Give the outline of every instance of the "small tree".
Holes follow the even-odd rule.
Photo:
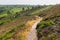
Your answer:
[[[24,12],[24,7],[22,9]]]
[[[9,11],[7,11],[7,13],[10,19],[12,20],[13,18],[13,16],[11,12]]]

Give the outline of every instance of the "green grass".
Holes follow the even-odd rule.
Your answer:
[[[20,12],[23,11],[22,8],[14,8],[10,10],[9,10],[12,14],[16,14],[16,12]],[[7,11],[2,11],[4,12],[0,13],[0,18],[5,17],[3,16],[7,16]],[[29,9],[26,7],[24,7],[24,10],[28,10]],[[28,8],[30,9],[32,8],[30,7]]]
[[[33,15],[38,13],[42,11],[50,9],[52,6],[49,6],[42,8],[31,13]]]
[[[40,22],[37,26],[37,28],[41,29],[42,28],[48,27],[55,24],[52,20],[47,20],[49,21],[44,21]]]
[[[0,18],[6,16],[7,16],[7,12],[5,11],[0,14]]]
[[[13,35],[11,34],[14,34],[14,30],[13,29],[8,31],[7,32],[0,36],[0,40],[4,39],[5,40]]]
[[[11,21],[11,19],[7,19],[3,20],[0,20],[0,25],[4,24]]]
[[[17,12],[23,11],[22,10],[22,8],[14,8],[9,11],[13,14],[15,14]]]
[[[10,29],[7,31],[2,35],[0,35],[0,40],[6,40],[10,37],[15,33],[15,29],[16,30],[19,28],[23,27],[25,24],[25,22],[20,22],[22,23],[18,24],[18,26],[15,26]]]
[[[28,8],[26,7],[24,7],[24,10],[28,10]]]
[[[16,12],[20,12],[23,11],[22,8],[14,8],[9,11],[13,14],[15,14]],[[28,10],[29,9],[26,7],[24,7],[24,10]],[[30,7],[28,8],[30,9],[32,8]]]
[[[24,10],[28,10],[28,7],[24,7]],[[32,7],[29,7],[29,9],[32,9]]]

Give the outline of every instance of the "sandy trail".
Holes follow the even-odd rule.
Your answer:
[[[39,18],[34,24],[33,26],[32,24],[32,27],[29,32],[26,38],[26,40],[38,40],[37,37],[37,32],[36,27],[38,23],[43,19],[41,18]]]

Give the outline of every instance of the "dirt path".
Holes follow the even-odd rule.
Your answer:
[[[34,25],[32,25],[32,27],[28,34],[26,38],[26,40],[37,40],[37,35],[36,31],[37,33],[36,28],[37,24],[43,19],[41,17],[38,21],[37,19],[37,23],[36,21]]]

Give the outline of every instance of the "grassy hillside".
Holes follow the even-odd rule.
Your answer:
[[[21,9],[21,7],[18,6],[17,8],[16,6],[8,6],[6,7],[6,6],[3,6],[1,9],[4,9],[5,11],[3,11],[0,14],[1,17],[0,17],[0,40],[25,40],[25,37],[26,37],[27,33],[33,24],[32,23],[34,23],[34,20],[36,20],[36,18],[35,17],[36,15],[34,15],[34,14],[37,14],[37,12],[36,11],[40,11],[40,9],[44,8],[44,7],[41,7],[39,6],[39,7],[37,6],[35,7],[35,6],[31,9],[32,6],[28,7],[28,10],[25,5],[23,9]],[[29,23],[29,24],[32,24],[32,25],[28,25],[28,24],[26,25],[26,24],[28,21],[32,21],[32,23]],[[21,10],[23,10],[22,12]],[[34,13],[34,14],[31,13]],[[23,34],[23,33],[25,33]],[[38,12],[39,13],[39,12]],[[25,25],[26,25],[26,26]],[[25,35],[24,34],[25,34]]]
[[[0,7],[0,11],[3,11],[1,12],[0,13],[0,25],[7,23],[19,17],[28,16],[34,15],[40,12],[40,10],[43,10],[41,9],[46,7],[45,6],[23,6],[23,7],[15,5],[14,7],[14,5],[12,6],[7,5],[9,6],[4,6]],[[46,9],[47,9],[48,8],[46,8]],[[33,13],[33,14],[32,15],[32,13]]]
[[[38,30],[38,35],[40,35],[39,33],[40,33],[40,29],[43,30],[44,27],[45,27],[45,23],[46,25],[51,26],[51,25],[54,25],[55,24],[54,21],[51,20],[46,20],[47,18],[49,18],[50,16],[52,17],[51,15],[49,15],[50,12],[48,12],[54,9],[55,10],[55,6],[51,6],[50,4],[49,6],[35,6],[33,5],[33,6],[21,6],[21,5],[19,5],[17,6],[17,5],[14,5],[12,6],[12,5],[8,5],[7,7],[6,5],[2,5],[2,6],[0,6],[0,8],[1,10],[0,10],[1,12],[0,12],[0,40],[25,40],[26,37],[27,36],[28,32],[33,24],[34,23],[36,22],[35,20],[36,20],[36,16],[40,16],[43,17],[44,20],[42,21],[41,24],[39,22],[37,29]],[[52,15],[54,14],[51,13]],[[42,27],[40,28],[40,26]],[[46,21],[45,20],[46,20]],[[42,29],[41,29],[42,28]]]
[[[54,5],[53,7],[48,10],[46,10],[40,13],[39,16],[43,17],[43,21],[42,19],[41,24],[40,22],[37,26],[38,35],[36,36],[38,36],[38,40],[60,40],[60,5]]]
[[[12,20],[16,18],[16,15],[17,17],[19,12],[19,15],[22,10],[22,12],[28,10],[29,7],[29,11],[30,10],[32,6],[23,6],[23,7],[19,5],[0,5],[0,25],[4,24],[11,21]],[[24,7],[24,11],[23,9]]]

